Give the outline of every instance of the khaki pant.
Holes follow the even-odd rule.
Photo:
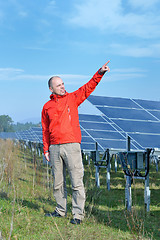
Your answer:
[[[70,176],[72,187],[72,210],[73,218],[76,218],[82,220],[84,216],[85,193],[84,189],[83,180],[84,171],[83,166],[81,152],[80,144],[78,143],[66,143],[68,144],[52,145],[50,147],[50,160],[52,169],[53,177],[53,192],[57,205],[56,210],[60,215],[65,216],[67,212],[67,200],[66,177],[66,168],[67,168]]]

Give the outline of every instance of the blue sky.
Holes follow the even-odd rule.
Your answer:
[[[53,75],[60,75],[64,81],[67,92],[74,91],[89,80],[92,76],[106,61],[110,60],[110,73],[106,74],[93,94],[95,95],[144,99],[160,101],[160,0],[154,0],[72,0],[0,0],[0,115],[5,114],[9,115],[15,122],[33,118],[40,118],[42,108],[45,102],[49,100],[50,93],[47,84],[49,78]]]

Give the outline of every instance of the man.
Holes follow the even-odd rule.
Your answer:
[[[67,201],[66,178],[66,168],[67,168],[71,179],[72,189],[72,210],[73,218],[71,221],[72,224],[80,224],[84,217],[85,193],[83,182],[83,166],[80,146],[81,140],[81,134],[78,115],[78,107],[94,90],[104,74],[108,71],[109,72],[110,70],[108,66],[109,61],[96,72],[89,82],[84,85],[77,90],[71,93],[66,92],[63,81],[60,77],[56,76],[50,78],[48,82],[49,89],[52,93],[50,96],[50,100],[44,106],[42,112],[42,120],[43,142],[43,148],[45,157],[47,161],[50,161],[52,169],[53,177],[53,192],[57,205],[55,212],[46,214],[46,216],[61,217],[66,216],[67,210]]]

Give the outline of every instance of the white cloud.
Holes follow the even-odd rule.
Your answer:
[[[91,76],[86,75],[66,74],[59,74],[59,76],[63,79],[65,84],[68,85],[73,85],[71,86],[76,85],[80,86],[79,85],[79,84],[81,85],[86,83],[91,77]]]
[[[28,16],[28,13],[27,12],[22,10],[23,11],[20,11],[18,12],[19,16],[24,18]]]
[[[87,28],[96,28],[107,33],[115,33],[113,34],[119,33],[124,34],[128,36],[134,36],[144,38],[153,38],[160,37],[160,27],[159,29],[160,21],[160,17],[156,10],[150,12],[151,1],[148,5],[148,11],[143,12],[143,14],[138,13],[131,8],[128,8],[126,13],[127,4],[125,6],[122,0],[116,0],[112,1],[108,0],[84,0],[75,4],[75,8],[73,14],[69,19],[69,23],[82,27]],[[142,7],[144,2],[141,0],[140,2]],[[138,6],[138,2],[136,1],[137,4],[134,4],[134,6]],[[156,2],[154,0],[154,5]]]
[[[43,81],[47,82],[51,75],[45,75],[29,74],[25,74],[24,70],[20,69],[12,68],[0,68],[0,81],[23,81],[21,80],[28,81]],[[146,72],[142,69],[136,68],[130,68],[124,69],[120,68],[122,69],[114,69],[108,74],[104,76],[104,82],[109,82],[133,79],[134,78],[140,78],[145,77]],[[62,74],[54,73],[54,75],[57,75],[61,77],[64,81],[65,85],[77,86],[79,87],[87,82],[92,76],[87,75],[71,74]]]
[[[116,21],[112,16],[121,11],[120,0],[109,1],[107,0],[98,0],[100,1],[94,0],[89,0],[85,1],[85,0],[75,4],[75,9],[73,14],[74,15],[70,17],[69,22],[73,24],[79,25],[79,26],[88,28],[89,27],[96,27],[100,29],[104,29],[108,28],[111,24],[111,20],[113,29],[115,24],[115,28],[117,24]]]
[[[44,12],[47,14],[53,14],[55,12],[56,6],[56,1],[52,0],[53,1],[49,1],[49,2],[44,9]]]
[[[15,68],[0,68],[0,81],[19,81],[23,80],[28,81],[37,81],[41,80],[42,81],[46,81],[46,83],[51,76],[52,75],[45,75],[29,74],[25,74],[24,70]],[[85,81],[83,82],[87,81],[90,77],[86,75],[66,74],[60,74],[56,73],[53,75],[57,75],[61,77],[67,85],[76,85],[80,82]]]
[[[145,70],[138,68],[116,68],[118,69],[114,69],[113,68],[112,73],[117,73],[115,74],[120,73],[126,74],[131,73],[146,73],[146,70]]]
[[[11,8],[16,10],[18,16],[23,17],[23,18],[28,16],[28,13],[23,3],[24,2],[22,2],[15,0],[10,0],[8,6],[8,7],[12,7]]]
[[[160,0],[130,0],[128,1],[130,5],[134,8],[141,8],[143,10],[154,8],[159,1]]]
[[[146,75],[146,71],[142,70],[144,69],[134,68],[130,68],[124,69],[126,68],[123,68],[119,69],[115,69],[111,70],[111,72],[106,76],[105,74],[103,81],[104,82],[115,82],[120,81],[129,80],[144,78]]]
[[[0,81],[8,81],[23,80],[37,80],[44,79],[44,76],[35,75],[25,74],[24,75],[24,70],[15,68],[0,68]]]
[[[115,43],[117,44],[112,44],[110,45],[110,49],[112,52],[113,53],[117,55],[133,57],[154,57],[159,58],[160,56],[160,44],[151,44],[147,46],[141,46],[129,44],[119,44]]]
[[[17,77],[23,73],[23,70],[22,69],[8,68],[0,68],[0,81],[3,80],[13,80],[13,79],[16,75]]]

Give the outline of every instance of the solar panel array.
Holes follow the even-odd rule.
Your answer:
[[[37,136],[36,132],[31,129],[33,128],[31,128],[28,130],[16,132],[17,135],[17,139],[20,140],[27,141],[36,142],[40,143],[38,142],[42,142],[40,138]]]
[[[15,132],[0,132],[0,138],[3,139],[8,139],[6,138],[10,139],[14,139],[18,137],[17,136]]]
[[[106,97],[96,96],[90,95],[88,101],[94,105],[99,111],[102,115],[79,114],[80,125],[82,134],[82,139],[81,148],[86,151],[90,151],[95,150],[95,143],[98,142],[98,149],[101,151],[105,151],[107,148],[119,151],[126,150],[126,137],[129,136],[131,137],[131,150],[143,150],[147,148],[160,148],[160,102],[156,101],[141,100],[133,99],[110,97]],[[15,138],[21,140],[42,143],[42,128],[38,127],[33,127],[28,130],[24,131],[20,131],[12,134],[10,133],[11,138]],[[5,134],[1,133],[0,138],[8,138],[3,136]]]
[[[136,149],[155,148],[160,148],[160,101],[154,101],[142,100],[122,98],[104,97],[90,95],[88,99],[89,103],[90,102],[100,110],[103,116],[118,132],[122,132],[125,136],[129,135],[132,140],[132,146],[134,145]]]
[[[97,141],[98,145],[98,149],[103,151],[108,148],[113,149],[126,149],[126,135],[121,129],[117,128],[116,127],[112,122],[108,121],[105,116],[92,115],[80,114],[79,117],[82,135],[82,141],[81,146],[83,150],[95,150],[95,144]],[[135,149],[135,148],[134,144],[136,145],[136,143],[131,143],[132,144],[132,148]]]

